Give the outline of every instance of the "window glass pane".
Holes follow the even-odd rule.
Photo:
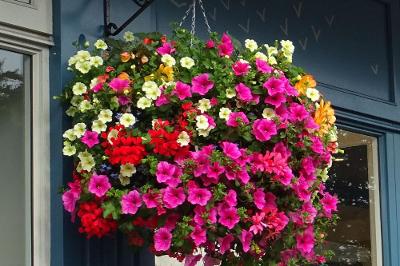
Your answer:
[[[31,240],[30,233],[31,208],[30,201],[30,120],[30,57],[25,55],[20,54],[0,49],[0,168],[0,246],[0,255],[1,265],[13,266],[30,265],[30,244]]]
[[[338,195],[340,202],[338,207],[340,219],[337,226],[329,235],[327,241],[327,246],[336,253],[328,265],[351,265],[356,266],[379,265],[381,261],[379,205],[379,197],[377,143],[376,138],[343,130],[339,130],[338,139],[339,147],[344,150],[344,154],[337,156],[330,171],[331,179],[327,182],[327,186],[331,193]]]

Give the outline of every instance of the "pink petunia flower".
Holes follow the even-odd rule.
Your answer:
[[[103,90],[104,83],[101,82],[97,84],[91,88],[95,93],[99,92],[102,88]]]
[[[296,245],[297,251],[298,249],[303,256],[304,256],[312,251],[314,247],[315,242],[313,228],[314,227],[310,226],[302,233],[304,234],[300,234],[296,235]]]
[[[230,189],[227,194],[226,194],[224,198],[224,202],[229,206],[231,207],[235,207],[237,204],[237,194],[234,190]]]
[[[187,98],[192,96],[191,87],[191,86],[187,84],[180,81],[178,81],[175,86],[174,91],[173,89],[173,94],[177,96],[180,100],[183,100]]]
[[[277,134],[277,130],[275,122],[273,120],[263,119],[258,119],[254,121],[252,129],[252,133],[258,141],[267,141],[271,139],[271,137]]]
[[[229,229],[231,229],[239,222],[240,218],[237,212],[237,209],[232,207],[230,208],[224,208],[219,211],[219,217],[220,215],[219,222],[220,223]]]
[[[159,194],[154,193],[150,192],[148,193],[143,194],[142,198],[147,208],[157,208],[159,204],[160,197]]]
[[[211,81],[208,73],[204,73],[197,76],[192,79],[192,92],[200,95],[204,95],[210,90],[214,87],[214,85],[213,81]]]
[[[261,188],[257,188],[253,195],[253,201],[257,208],[260,210],[264,209],[264,208],[266,204],[265,198],[265,194]]]
[[[168,187],[166,188],[165,189],[163,195],[163,200],[166,207],[170,209],[173,209],[182,204],[183,204],[186,198],[186,196],[182,187],[176,188]]]
[[[89,182],[88,187],[89,192],[93,193],[94,194],[98,197],[101,197],[105,195],[107,191],[111,188],[111,185],[107,176],[105,175],[101,175],[93,174]]]
[[[236,93],[239,99],[245,102],[248,102],[253,101],[253,96],[250,88],[245,85],[246,84],[240,83],[239,84],[235,86]]]
[[[205,206],[211,198],[212,194],[211,193],[208,189],[198,188],[189,188],[188,191],[188,200],[191,204],[196,205]]]
[[[302,121],[309,117],[309,114],[303,105],[301,104],[296,103],[292,103],[289,107],[289,120],[293,122],[300,121]]]
[[[190,235],[190,236],[197,247],[199,247],[199,246],[207,241],[206,232],[206,230],[198,226],[196,226]]]
[[[157,53],[159,53],[161,55],[171,54],[175,52],[177,50],[171,45],[172,44],[168,42],[164,42],[162,46],[156,49]]]
[[[81,139],[81,141],[85,144],[90,148],[91,148],[97,144],[99,143],[98,133],[94,131],[92,131],[86,130],[84,134]]]
[[[121,96],[118,96],[118,103],[123,106],[128,104],[132,101],[131,100],[128,96],[123,95],[119,95]]]
[[[274,95],[278,93],[284,93],[286,89],[286,85],[284,81],[281,79],[276,78],[274,77],[270,77],[263,85],[263,87],[267,89],[269,95]]]
[[[224,173],[225,169],[219,162],[215,162],[208,165],[207,173],[207,177],[209,178],[216,179],[214,180],[218,181],[218,177],[223,173]]]
[[[231,38],[225,33],[224,33],[221,39],[221,42],[218,46],[218,48],[219,56],[223,57],[225,56],[230,57],[232,54],[234,50],[234,47]]]
[[[263,221],[265,217],[265,213],[263,212],[259,213],[257,213],[251,217],[253,225],[250,227],[250,231],[254,234],[257,234],[262,232],[266,226],[266,225]]]
[[[116,92],[121,92],[125,89],[129,88],[130,84],[129,80],[117,78],[113,78],[109,83],[108,85]]]
[[[222,238],[218,238],[218,242],[220,246],[220,248],[219,252],[222,254],[223,254],[231,248],[231,243],[233,242],[234,238],[235,237],[231,234],[229,234]]]
[[[206,44],[206,48],[210,49],[215,47],[215,42],[213,40],[209,39],[210,40],[207,40]]]
[[[250,69],[251,68],[249,63],[247,61],[243,60],[238,60],[232,65],[232,69],[235,75],[238,76],[243,76],[247,75]]]
[[[272,105],[276,107],[279,107],[281,104],[286,102],[286,98],[284,94],[282,93],[276,93],[276,94],[268,96],[265,98],[264,102],[268,104]]]
[[[160,161],[157,166],[156,170],[156,174],[157,180],[159,183],[164,183],[174,176],[174,174],[176,170],[176,166],[169,163],[165,161]]]
[[[80,196],[70,190],[65,191],[62,196],[63,205],[65,210],[71,213],[75,210],[76,202],[78,201],[79,197]]]
[[[140,207],[141,207],[142,203],[141,199],[140,194],[137,190],[132,190],[134,191],[131,191],[127,194],[122,196],[121,203],[121,210],[123,214],[136,214],[136,213]]]
[[[337,205],[338,201],[337,197],[333,196],[328,193],[325,193],[323,198],[321,201],[322,207],[325,214],[329,219],[331,216],[333,211],[337,211]]]
[[[272,73],[273,69],[267,62],[261,59],[256,59],[256,66],[258,71],[262,73]]]
[[[311,148],[311,150],[318,154],[322,154],[324,150],[324,147],[322,142],[320,138],[316,136],[312,136],[311,139],[312,143]]]
[[[163,94],[162,94],[156,99],[155,103],[155,106],[158,107],[165,105],[169,103],[170,103],[170,101],[167,95]]]
[[[231,159],[234,160],[238,159],[242,154],[237,144],[231,142],[225,141],[223,141],[220,146],[221,146],[222,149],[224,154]]]
[[[230,112],[228,119],[226,123],[229,126],[234,127],[238,127],[242,125],[246,125],[250,122],[245,114],[246,113],[240,112],[232,112],[231,114]]]
[[[164,228],[160,228],[155,232],[154,237],[154,247],[156,251],[167,251],[170,247],[172,238],[172,234],[171,233],[168,229]]]
[[[311,202],[305,202],[303,205],[301,211],[302,209],[303,216],[302,214],[303,219],[306,224],[310,224],[314,222],[315,217],[317,216],[318,212],[314,206],[313,206]]]
[[[243,251],[247,253],[250,249],[250,245],[252,240],[253,235],[250,231],[244,230],[243,229],[239,237],[239,238],[242,244]]]

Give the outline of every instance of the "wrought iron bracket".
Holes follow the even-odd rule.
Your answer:
[[[110,22],[110,4],[111,0],[103,0],[104,23],[104,37],[115,36],[117,35],[124,29],[133,21],[148,7],[155,1],[153,0],[132,0],[139,8],[136,12],[129,17],[122,25],[118,27],[115,23]]]

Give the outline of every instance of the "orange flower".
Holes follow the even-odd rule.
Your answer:
[[[128,80],[130,79],[129,75],[125,72],[121,72],[118,76],[119,79]]]
[[[174,77],[173,72],[173,68],[169,66],[164,66],[162,63],[159,67],[159,70],[158,68],[157,73],[160,77],[162,79],[166,81],[173,81]]]
[[[106,82],[109,77],[109,75],[107,74],[102,74],[104,75],[99,75],[97,78],[98,82],[102,83]]]
[[[317,85],[315,80],[312,75],[304,75],[295,85],[295,87],[301,95],[304,95],[306,93],[306,89],[309,88],[313,88]]]
[[[120,60],[125,63],[126,62],[128,62],[130,60],[131,56],[129,52],[124,52],[120,54]]]
[[[319,106],[316,111],[314,117],[315,122],[320,126],[319,133],[322,134],[326,134],[334,124],[336,120],[335,113],[334,115],[334,110],[331,106],[331,104],[329,101],[325,102],[323,101],[325,100],[321,100],[319,104]]]

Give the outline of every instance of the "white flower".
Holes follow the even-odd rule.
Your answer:
[[[79,110],[82,112],[86,112],[86,111],[91,109],[92,108],[92,104],[87,100],[83,100],[80,104],[79,106]]]
[[[84,50],[80,50],[80,52],[79,50],[75,56],[77,60],[77,61],[82,63],[89,60],[91,56],[89,52]]]
[[[79,138],[83,136],[86,130],[86,124],[82,123],[78,123],[74,125],[73,130],[74,133],[77,138]]]
[[[71,156],[75,154],[76,152],[76,148],[69,143],[67,142],[68,143],[64,143],[63,152],[63,154],[67,156]]]
[[[181,147],[189,145],[190,141],[190,137],[188,133],[186,131],[182,131],[178,136],[177,143],[180,144]]]
[[[93,78],[90,83],[90,88],[92,88],[98,84],[98,78]]]
[[[271,118],[275,117],[275,113],[273,109],[269,108],[264,108],[262,115],[263,118],[268,119],[273,119]]]
[[[274,56],[270,56],[268,59],[268,63],[271,65],[276,65],[277,63],[277,61],[275,57]]]
[[[198,135],[200,136],[207,137],[209,134],[212,128],[207,128],[209,129],[198,129],[197,132],[198,130]]]
[[[125,127],[129,127],[133,125],[134,123],[135,125],[136,119],[133,114],[129,113],[124,113],[120,118],[119,120],[121,125],[122,124]]]
[[[130,163],[127,163],[120,166],[120,172],[121,176],[126,177],[131,177],[135,172],[136,174],[136,169],[134,165]]]
[[[74,107],[73,106],[69,107],[66,111],[66,114],[71,117],[74,117],[77,111],[78,110]]]
[[[146,94],[146,97],[150,99],[155,100],[161,95],[161,91],[157,84],[153,81],[147,81],[143,84],[142,89]]]
[[[278,52],[277,48],[273,46],[269,46],[268,44],[265,44],[265,47],[267,51],[267,53],[269,57],[274,56],[278,54]]]
[[[196,127],[199,129],[204,129],[202,130],[208,129],[209,125],[207,117],[203,115],[200,115],[196,116]]]
[[[257,42],[251,39],[246,39],[245,42],[245,47],[251,51],[252,52],[254,52],[257,48],[258,50],[258,46]]]
[[[260,59],[266,61],[268,60],[268,58],[265,54],[261,52],[257,52],[255,55],[256,60],[257,59]]]
[[[99,66],[103,65],[103,59],[99,56],[93,56],[95,57],[91,57],[89,61],[91,65],[95,67],[99,67]]]
[[[318,90],[314,88],[307,88],[306,92],[306,96],[314,102],[319,100],[320,96],[320,94]]]
[[[145,97],[141,97],[141,99],[140,97],[137,103],[137,107],[141,109],[145,109],[151,106],[152,101],[149,99]]]
[[[73,56],[69,58],[68,62],[68,66],[70,66],[75,65],[78,60],[76,56]]]
[[[111,122],[112,120],[112,114],[113,114],[111,110],[107,109],[103,109],[105,110],[101,110],[98,116],[98,119],[102,121],[104,123]]]
[[[203,113],[211,108],[211,103],[209,99],[204,98],[198,101],[198,107],[197,107],[201,112],[202,113]]]
[[[134,34],[132,32],[128,31],[126,31],[123,36],[124,40],[128,42],[133,41],[135,38]]]
[[[219,116],[221,119],[228,120],[229,116],[232,111],[228,108],[222,107],[219,112]]]
[[[63,137],[71,141],[75,140],[76,138],[75,133],[74,135],[74,131],[73,129],[69,129],[67,130],[63,133]]]
[[[189,57],[183,57],[180,61],[181,66],[185,68],[190,69],[194,66],[195,63],[193,59]]]
[[[103,121],[99,120],[94,120],[92,123],[92,130],[98,133],[100,133],[106,130],[107,128],[106,124]]]
[[[95,166],[95,162],[92,155],[87,151],[83,152],[80,152],[78,155],[79,160],[80,158],[80,166],[83,170],[90,171]]]
[[[95,48],[102,50],[106,50],[108,47],[108,46],[105,41],[104,41],[100,39],[98,39],[94,44]]]
[[[283,52],[286,54],[293,54],[293,53],[295,49],[295,48],[292,42],[288,40],[281,40],[280,43],[282,47]]]
[[[84,62],[77,62],[75,66],[77,70],[81,72],[83,74],[85,74],[89,72],[91,68],[91,66],[90,62],[86,61]]]
[[[119,178],[121,185],[126,186],[130,184],[130,179],[131,178],[120,175]]]
[[[74,95],[71,100],[72,101],[70,101],[72,105],[77,107],[83,100],[84,99],[83,96]]]
[[[73,94],[76,95],[81,95],[85,93],[86,93],[87,89],[87,87],[84,83],[80,82],[77,82],[73,85],[72,90]]]
[[[161,58],[161,60],[166,66],[170,66],[171,67],[175,65],[176,64],[176,60],[170,55],[168,54],[163,55]]]
[[[226,89],[226,97],[230,99],[230,98],[234,98],[236,95],[236,93],[234,89],[233,88],[230,88]]]
[[[118,136],[119,131],[115,129],[112,129],[107,136],[107,139],[110,144],[113,144],[112,139],[116,139]]]

